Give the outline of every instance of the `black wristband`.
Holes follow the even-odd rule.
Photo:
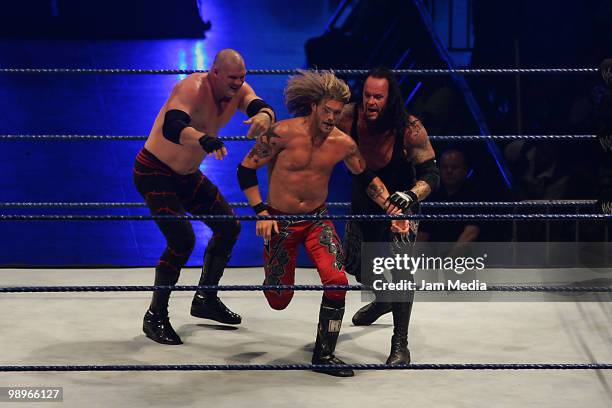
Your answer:
[[[267,205],[262,202],[252,206],[251,207],[255,213],[257,215],[262,212],[266,210],[267,210]]]

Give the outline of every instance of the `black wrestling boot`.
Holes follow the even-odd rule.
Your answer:
[[[212,291],[208,292],[198,291],[194,296],[191,307],[191,315],[195,317],[209,319],[226,324],[232,324],[236,325],[241,323],[241,316],[229,310],[217,296],[217,291]],[[228,261],[228,257],[223,257],[212,255],[208,250],[205,255],[202,274],[198,285],[218,285],[224,269]]]
[[[411,359],[410,352],[407,346],[408,344],[408,329],[412,306],[412,302],[392,302],[392,308],[394,324],[394,332],[391,341],[391,351],[386,363],[390,365],[410,364]]]
[[[143,321],[143,330],[146,336],[154,341],[162,344],[175,345],[179,345],[183,343],[178,335],[174,330],[169,321],[167,311],[157,311],[150,309],[146,312]]]
[[[221,323],[237,325],[241,323],[241,316],[228,309],[219,298],[215,295],[196,293],[192,302],[191,309],[191,315],[195,317],[210,319]]]
[[[334,352],[338,338],[344,312],[344,307],[338,308],[328,306],[321,304],[316,342],[312,359],[312,364],[323,365],[337,365],[339,369],[329,370],[322,370],[314,369],[313,371],[339,377],[351,377],[355,375],[353,370],[341,367],[346,364],[341,360],[334,356]]]
[[[168,308],[169,298],[171,294],[171,290],[157,290],[153,292],[151,303],[143,319],[143,331],[147,337],[161,344],[177,345],[182,344],[181,339],[174,330],[169,321],[168,314]],[[158,266],[155,273],[155,286],[174,286],[178,280],[179,276],[179,272],[172,269],[168,269]]]
[[[352,321],[355,326],[368,326],[375,322],[379,318],[383,315],[391,312],[391,304],[387,302],[380,302],[374,301],[358,310],[353,317]]]

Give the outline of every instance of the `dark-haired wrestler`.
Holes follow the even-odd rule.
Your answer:
[[[398,82],[389,69],[380,68],[369,71],[363,86],[361,102],[345,106],[339,128],[350,135],[358,145],[368,167],[382,180],[391,194],[390,201],[401,209],[404,214],[418,212],[419,202],[426,198],[438,185],[439,173],[435,160],[435,154],[425,129],[417,118],[406,113]],[[346,225],[344,247],[347,273],[353,274],[361,282],[361,242],[391,242],[400,235],[414,243],[418,222],[398,221],[349,221]],[[406,364],[410,362],[410,353],[407,347],[408,339],[408,328],[412,307],[411,294],[406,294],[406,300],[388,303],[375,301],[361,308],[353,317],[354,325],[370,325],[382,315],[392,311],[394,326],[390,353],[386,364]],[[352,214],[384,214],[382,210],[372,202],[360,187],[360,182],[353,177],[351,207]]]

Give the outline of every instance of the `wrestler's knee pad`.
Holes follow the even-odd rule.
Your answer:
[[[286,308],[290,303],[292,299],[294,294],[294,290],[285,290],[281,291],[269,290],[263,292],[269,304],[273,309],[278,310],[282,310]]]

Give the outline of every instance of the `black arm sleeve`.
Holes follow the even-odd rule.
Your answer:
[[[258,113],[261,109],[266,108],[270,109],[273,113],[274,111],[271,106],[261,99],[255,99],[251,101],[247,107],[246,112],[249,117],[252,117]],[[271,115],[270,114],[270,118],[273,122],[273,119]],[[268,114],[270,113],[265,112]]]
[[[254,186],[258,185],[258,181],[256,171],[257,170],[245,167],[241,163],[238,167],[237,173],[239,185],[242,191]]]
[[[436,163],[436,159],[431,159],[415,166],[416,175],[416,179],[424,181],[430,186],[432,192],[436,190],[438,186],[440,178],[439,170]]]
[[[187,113],[181,110],[172,109],[166,112],[162,129],[162,133],[164,137],[171,142],[180,145],[180,134],[183,129],[189,125],[191,118]]]

